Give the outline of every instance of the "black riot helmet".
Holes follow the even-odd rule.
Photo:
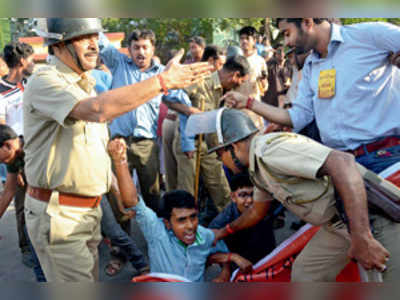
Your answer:
[[[208,151],[210,153],[244,139],[257,132],[258,128],[254,124],[250,117],[244,112],[240,110],[234,109],[224,109],[221,116],[220,123],[216,125],[221,127],[217,129],[217,133],[223,141],[217,146],[213,148]]]
[[[86,35],[98,33],[103,31],[100,19],[96,18],[47,18],[47,31],[44,36],[45,36],[46,43],[49,47],[57,44],[61,42],[65,42],[67,48],[71,54],[74,60],[77,65],[81,70],[86,71],[82,65],[80,59],[79,59],[73,46],[69,41],[75,38]]]
[[[48,37],[46,40],[46,45],[50,46],[63,41],[67,41],[80,36],[102,32],[103,30],[100,19],[96,18],[47,18],[47,27]]]

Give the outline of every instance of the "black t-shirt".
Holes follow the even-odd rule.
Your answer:
[[[24,157],[23,155],[16,158],[13,163],[9,164],[7,164],[7,171],[10,173],[24,173]]]

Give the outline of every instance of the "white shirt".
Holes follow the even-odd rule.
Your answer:
[[[23,88],[18,87],[14,87],[14,88],[2,93],[0,97],[0,119],[5,120],[6,124],[12,128],[16,133],[18,135],[23,135],[23,102],[22,98],[23,92]]]

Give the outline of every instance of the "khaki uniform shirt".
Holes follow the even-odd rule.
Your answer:
[[[279,133],[272,133],[264,135],[259,135],[253,138],[250,149],[250,155],[249,170],[251,178],[255,185],[255,195],[262,190],[266,191],[301,219],[312,224],[317,225],[326,224],[336,214],[334,188],[329,177],[317,178],[317,172],[323,165],[332,149],[315,142],[307,137],[292,133]]]
[[[101,195],[108,191],[111,183],[111,162],[106,150],[108,139],[107,123],[95,123],[75,120],[68,117],[73,108],[79,101],[96,95],[94,88],[95,80],[86,73],[80,76],[55,57],[53,57],[49,66],[44,67],[36,72],[29,81],[25,90],[23,103],[25,143],[24,147],[25,153],[25,169],[27,181],[30,186],[56,190],[63,192],[89,196]]]
[[[188,95],[191,101],[193,107],[201,109],[201,104],[204,100],[204,111],[209,111],[220,108],[220,100],[223,95],[223,88],[219,79],[218,72],[213,72],[210,77],[209,77],[197,84],[191,86],[185,89],[185,91]],[[208,148],[211,148],[218,145],[217,134],[206,134],[205,138]]]

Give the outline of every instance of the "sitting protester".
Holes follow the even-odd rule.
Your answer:
[[[224,240],[230,250],[239,254],[249,260],[254,264],[271,252],[275,248],[276,244],[273,228],[273,224],[271,215],[267,215],[264,219],[254,226],[237,233],[236,235],[226,237]],[[238,218],[245,211],[253,205],[253,185],[249,178],[248,174],[242,173],[243,174],[234,175],[230,182],[232,202],[210,223],[209,228],[221,229]]]
[[[192,281],[203,281],[207,258],[210,263],[223,263],[222,272],[214,281],[230,281],[230,262],[234,262],[245,272],[251,271],[252,266],[249,261],[234,253],[229,253],[224,241],[219,241],[214,248],[213,243],[215,237],[213,231],[198,225],[198,211],[193,196],[186,191],[178,190],[166,193],[162,198],[161,213],[163,217],[159,218],[154,211],[147,207],[143,200],[137,195],[135,187],[131,179],[126,158],[126,145],[123,139],[115,139],[108,144],[108,150],[113,160],[123,203],[127,207],[133,207],[136,213],[136,220],[143,233],[148,245],[148,252],[151,272],[167,273],[182,276]]]

